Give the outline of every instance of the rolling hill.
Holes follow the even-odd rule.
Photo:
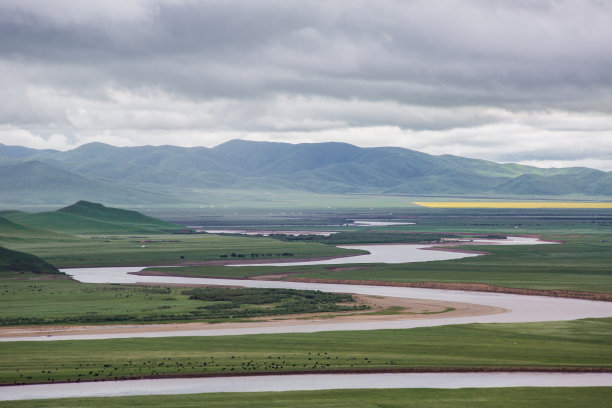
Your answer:
[[[0,226],[2,226],[2,235],[4,235],[4,227],[8,225],[6,236],[32,236],[59,233],[54,236],[57,240],[59,234],[139,234],[162,233],[184,231],[185,227],[143,215],[138,212],[106,207],[100,204],[80,201],[72,205],[55,211],[32,213],[16,211],[3,211],[4,218],[0,217]]]
[[[36,256],[29,254],[0,247],[0,272],[31,272],[39,274],[62,274],[56,267]]]
[[[206,197],[207,192],[218,190],[255,191],[298,191],[339,194],[350,193],[424,195],[539,196],[559,197],[578,196],[612,197],[612,173],[586,168],[545,169],[515,164],[502,164],[447,155],[436,156],[396,147],[362,148],[344,143],[328,143],[294,144],[233,140],[212,148],[163,146],[116,147],[100,143],[91,143],[66,152],[44,151],[30,152],[22,159],[4,156],[4,164],[0,168],[0,203],[28,203],[39,202],[67,203],[82,199],[119,203],[157,203],[198,202]]]
[[[157,232],[178,231],[185,230],[184,226],[165,221],[152,217],[147,216],[136,211],[126,210],[117,208],[107,207],[101,204],[89,202],[81,200],[74,204],[57,210],[55,213],[68,214],[82,217],[116,225],[128,226],[130,227]]]
[[[73,237],[59,233],[40,228],[22,224],[13,220],[13,218],[18,219],[30,215],[29,213],[17,211],[0,211],[0,242],[13,242],[17,241],[26,242],[73,239]]]

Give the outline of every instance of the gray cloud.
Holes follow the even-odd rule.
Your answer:
[[[400,145],[437,153],[453,152],[495,160],[539,161],[606,160],[612,147],[601,134],[612,131],[612,3],[595,1],[376,1],[186,1],[137,0],[133,1],[7,0],[0,5],[0,87],[7,98],[0,102],[1,143],[30,133],[32,142],[50,140],[63,147],[96,139],[126,144],[213,144],[232,136],[291,141],[318,140],[326,137],[366,145]],[[573,149],[570,142],[547,148],[552,136],[605,144],[599,148]],[[508,141],[514,141],[508,154]]]

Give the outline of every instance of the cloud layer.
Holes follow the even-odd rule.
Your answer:
[[[450,154],[539,165],[586,165],[612,171],[612,3],[596,1],[375,1],[171,1],[151,0],[59,1],[5,0],[0,6],[0,85],[4,98],[0,99],[0,143],[65,149],[94,140],[119,145],[165,144],[213,146],[231,138],[296,142],[338,140],[365,146],[398,145],[435,154]]]

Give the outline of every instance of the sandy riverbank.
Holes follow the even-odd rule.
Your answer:
[[[379,321],[388,321],[443,318],[487,315],[508,312],[505,308],[465,303],[403,298],[353,295],[357,302],[363,304],[368,304],[371,309],[360,312],[305,314],[295,315],[275,316],[242,322],[211,323],[203,322],[160,324],[97,325],[34,326],[4,327],[0,328],[0,337],[4,338],[17,337],[32,337],[66,335],[135,333],[165,332],[194,330],[236,329],[258,327],[275,327],[318,324],[353,323]],[[391,314],[385,314],[389,309],[394,307],[396,311]]]

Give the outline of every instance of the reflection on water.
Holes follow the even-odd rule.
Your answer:
[[[416,223],[410,222],[398,222],[386,221],[366,220],[353,220],[353,223],[349,225],[362,226],[387,226],[408,225],[413,225]]]
[[[265,236],[276,235],[274,234],[283,235],[295,236],[308,235],[329,236],[333,234],[337,234],[339,231],[315,231],[293,230],[250,230],[238,229],[234,230],[230,229],[195,229],[196,232],[202,232],[214,234],[236,234],[252,236],[259,236],[257,235]]]
[[[363,250],[369,252],[368,254],[316,261],[288,262],[257,263],[255,264],[234,264],[233,267],[248,266],[296,266],[319,265],[357,264],[368,263],[384,263],[391,264],[448,260],[477,256],[479,254],[444,251],[428,250],[423,249],[432,249],[432,245],[395,244],[393,245],[361,245],[339,246],[339,248]]]
[[[369,252],[368,254],[323,260],[294,262],[279,262],[248,264],[238,264],[230,265],[235,267],[246,266],[296,266],[319,265],[355,264],[368,263],[383,263],[392,264],[449,260],[478,256],[480,254],[465,252],[460,252],[455,248],[448,250],[443,250],[446,246],[436,245],[390,244],[382,245],[357,245],[339,246],[339,248],[363,250]],[[537,238],[523,237],[509,237],[505,239],[495,240],[477,239],[450,243],[450,245],[515,245],[553,244],[553,242],[541,241]]]

